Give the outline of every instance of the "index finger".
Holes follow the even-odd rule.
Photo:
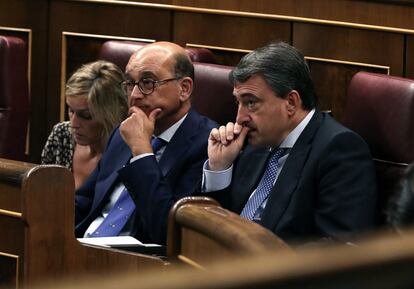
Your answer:
[[[140,108],[133,106],[132,105],[129,109],[128,114],[129,112],[129,116],[130,115],[134,113],[139,114],[144,113]]]

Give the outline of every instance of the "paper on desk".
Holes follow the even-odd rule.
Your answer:
[[[155,244],[145,244],[141,242],[135,238],[130,236],[116,236],[114,237],[104,237],[82,238],[78,238],[77,240],[82,243],[106,247],[114,247],[112,248],[121,247],[136,246],[153,247],[157,247],[161,245]]]

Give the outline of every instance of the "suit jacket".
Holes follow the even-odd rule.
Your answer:
[[[306,127],[291,150],[282,170],[268,198],[260,223],[283,239],[291,243],[308,241],[327,237],[336,239],[347,238],[355,232],[365,230],[373,226],[375,222],[377,193],[374,167],[368,147],[360,136],[336,122],[327,114],[316,111]],[[247,146],[235,162],[231,186],[225,190],[212,193],[212,196],[219,200],[223,206],[237,213],[241,212],[251,194],[256,188],[264,172],[269,152],[268,148]]]
[[[170,141],[167,145],[159,162],[156,161],[155,156],[148,156],[130,163],[131,151],[120,135],[119,128],[115,130],[110,139],[106,150],[96,168],[82,187],[77,190],[76,195],[75,233],[77,237],[81,237],[92,222],[100,214],[115,186],[121,182],[125,185],[136,205],[135,213],[132,220],[131,234],[144,242],[165,243],[167,227],[167,221],[169,210],[176,200],[193,194],[200,185],[203,162],[207,159],[207,143],[209,134],[212,128],[217,126],[216,123],[200,115],[191,109],[187,116]]]

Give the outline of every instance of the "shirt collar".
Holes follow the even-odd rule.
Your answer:
[[[315,109],[312,109],[300,123],[293,129],[283,141],[279,147],[282,148],[292,148],[303,131],[310,121],[315,112]]]
[[[188,114],[187,112],[180,120],[179,120],[174,124],[167,129],[159,135],[157,137],[162,139],[168,143],[171,140],[175,133],[183,122]]]

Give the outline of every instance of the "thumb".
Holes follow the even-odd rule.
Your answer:
[[[161,108],[157,108],[153,110],[152,110],[149,115],[148,117],[151,122],[155,123],[156,118],[158,115],[162,110]]]

